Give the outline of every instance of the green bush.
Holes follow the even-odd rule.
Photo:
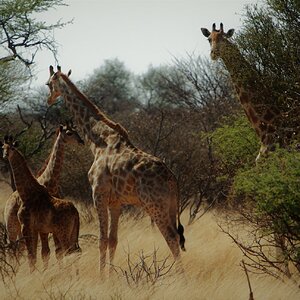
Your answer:
[[[257,138],[254,130],[250,126],[249,122],[245,116],[239,116],[230,124],[226,124],[219,128],[215,130],[212,136],[212,140],[214,152],[216,156],[220,159],[224,167],[231,169],[236,169],[241,166],[249,165],[253,165],[256,156],[259,148],[258,138]]]
[[[282,250],[286,258],[294,263],[299,271],[300,255],[300,161],[300,153],[294,150],[278,149],[272,153],[258,165],[247,170],[239,171],[235,177],[233,189],[236,196],[242,197],[247,199],[252,208],[252,218],[264,234],[273,234],[285,238],[285,244],[282,245]]]

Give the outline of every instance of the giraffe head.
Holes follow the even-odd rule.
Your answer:
[[[59,66],[57,66],[57,72],[54,72],[54,70],[53,66],[50,66],[49,69],[50,75],[49,79],[46,84],[49,88],[50,89],[50,93],[47,101],[48,105],[50,105],[54,104],[57,98],[61,95],[61,91],[58,82],[59,78],[61,74],[61,67]],[[70,69],[67,75],[69,77],[71,73],[71,71]]]
[[[7,136],[7,134],[4,138],[4,142],[2,143],[0,140],[0,146],[2,147],[3,157],[5,159],[10,159],[12,156],[15,150],[18,146],[19,145],[18,141],[14,141],[13,137],[11,136]]]
[[[234,32],[234,29],[229,29],[226,34],[224,31],[223,25],[224,24],[220,23],[220,29],[216,31],[216,27],[215,22],[212,26],[212,32],[205,28],[201,28],[201,30],[204,36],[207,37],[209,42],[211,46],[211,57],[214,61],[220,57],[222,50],[222,45],[224,44],[224,40],[231,38]]]
[[[70,122],[66,122],[66,125],[62,125],[61,123],[57,131],[57,135],[60,133],[62,136],[64,142],[70,144],[79,144],[84,145],[84,141],[83,140],[80,136],[76,129],[76,127],[71,120]]]

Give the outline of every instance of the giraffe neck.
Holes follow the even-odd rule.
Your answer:
[[[63,163],[64,155],[64,149],[65,143],[63,139],[63,136],[60,131],[56,139],[51,151],[50,155],[46,161],[45,169],[44,167],[38,173],[38,182],[46,186],[50,194],[57,196],[59,193],[59,181]]]
[[[256,91],[258,91],[260,96],[251,100],[258,104],[265,103],[264,99],[261,98],[262,95],[265,96],[264,94],[265,88],[258,73],[246,60],[239,51],[238,47],[226,39],[224,39],[220,52],[220,56],[224,63],[227,69],[236,88],[244,90],[245,93],[252,94]]]
[[[86,140],[92,143],[97,147],[106,147],[110,142],[110,137],[118,135],[126,139],[128,138],[126,131],[120,125],[115,123],[106,117],[103,112],[101,112],[99,108],[86,98],[67,77],[63,73],[59,78],[59,88],[64,99],[67,107],[71,112],[77,125],[80,127],[84,134]]]
[[[240,52],[236,45],[225,39],[220,52],[220,56],[229,72],[241,104],[250,122],[263,144],[270,144],[273,140],[273,133],[275,132],[274,121],[278,113],[276,109],[267,104],[270,97],[270,94],[263,84],[258,72],[247,62]]]
[[[13,174],[16,187],[21,199],[24,203],[28,203],[34,197],[35,193],[46,193],[46,188],[38,183],[38,182],[27,165],[26,161],[20,152],[15,149],[9,160]]]

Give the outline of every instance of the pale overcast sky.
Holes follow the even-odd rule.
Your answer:
[[[144,73],[151,64],[155,66],[171,63],[174,56],[183,57],[188,53],[194,53],[202,55],[209,55],[209,44],[200,31],[200,27],[206,27],[210,29],[213,22],[219,23],[223,21],[225,29],[234,28],[238,30],[242,24],[243,7],[247,4],[252,4],[258,2],[251,0],[235,0],[229,1],[205,0],[66,0],[67,6],[49,10],[43,17],[44,20],[52,23],[60,19],[67,21],[73,19],[73,23],[60,30],[55,30],[55,38],[59,44],[58,55],[59,63],[65,72],[72,68],[72,78],[75,82],[92,74],[94,69],[100,67],[105,59],[117,58],[125,64],[127,68],[136,74]],[[33,83],[42,85],[48,78],[48,66],[56,63],[50,53],[44,52],[37,54],[36,65],[37,76]]]

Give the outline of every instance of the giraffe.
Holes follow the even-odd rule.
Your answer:
[[[59,181],[63,163],[64,151],[65,144],[77,144],[81,145],[85,143],[81,138],[71,122],[67,122],[66,125],[59,125],[59,127],[56,131],[56,138],[49,156],[45,162],[44,166],[39,170],[36,177],[39,183],[45,185],[49,193],[53,196],[59,197]],[[14,244],[17,240],[21,238],[21,225],[18,218],[18,211],[21,204],[21,200],[18,192],[16,191],[11,194],[6,203],[4,213],[4,218],[8,235],[8,239],[11,244]],[[41,252],[45,270],[48,265],[50,251],[48,241],[48,234],[40,233],[40,237],[42,246]]]
[[[70,71],[66,76],[58,66],[57,73],[50,65],[50,77],[47,83],[50,90],[48,101],[49,105],[53,104],[59,96],[63,97],[66,107],[70,110],[77,125],[81,128],[94,156],[94,161],[88,173],[88,177],[91,185],[94,204],[97,210],[99,222],[99,264],[101,276],[105,268],[107,251],[109,249],[109,260],[112,265],[118,241],[118,227],[121,205],[128,204],[141,206],[150,216],[156,224],[167,243],[175,259],[180,259],[180,249],[185,250],[184,244],[183,227],[180,222],[178,210],[178,190],[177,181],[174,175],[160,159],[144,152],[133,145],[129,139],[127,131],[119,124],[112,121],[95,105],[84,95],[77,88],[69,79]],[[110,231],[108,235],[108,219],[110,213]]]
[[[222,23],[220,23],[220,28],[218,31],[214,22],[211,33],[207,28],[201,28],[202,34],[207,37],[211,47],[211,57],[213,61],[221,58],[230,74],[234,86],[238,97],[247,117],[260,140],[261,146],[258,154],[256,158],[256,164],[261,157],[267,155],[269,151],[274,150],[274,143],[281,136],[280,128],[282,124],[282,116],[279,110],[270,104],[270,91],[264,85],[257,71],[253,69],[240,52],[237,46],[228,39],[234,35],[234,29],[229,29],[226,34]],[[276,256],[279,261],[284,261],[284,271],[289,278],[290,272],[282,250],[285,246],[285,238],[277,234],[273,234],[276,245]]]
[[[253,69],[240,52],[237,46],[229,40],[234,33],[234,29],[230,29],[225,33],[222,22],[218,31],[214,22],[211,33],[207,28],[201,28],[202,34],[207,37],[211,47],[211,56],[212,60],[217,60],[219,57],[223,61],[230,75],[238,97],[248,119],[260,140],[261,146],[258,154],[256,158],[256,162],[270,151],[274,149],[274,144],[278,135],[278,127],[279,129],[281,119],[280,112],[277,108],[269,104],[270,92],[265,86],[260,77],[257,71]]]
[[[3,144],[1,141],[3,152],[3,158],[8,159],[13,172],[14,180],[20,199],[20,206],[17,213],[19,221],[21,225],[21,234],[25,241],[28,254],[29,265],[32,272],[35,268],[38,234],[41,234],[45,236],[49,233],[53,233],[53,237],[55,245],[57,259],[60,261],[64,255],[76,251],[81,251],[78,244],[79,224],[79,215],[77,210],[71,201],[63,200],[50,195],[46,187],[38,182],[27,165],[26,161],[22,154],[16,148],[18,143],[13,141],[12,137],[5,136]]]

